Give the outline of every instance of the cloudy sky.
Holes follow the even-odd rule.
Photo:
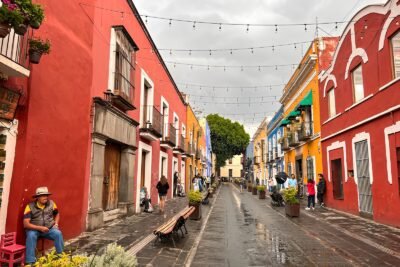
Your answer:
[[[231,1],[220,0],[133,0],[141,15],[147,15],[147,26],[158,48],[163,49],[161,52],[166,62],[188,63],[188,65],[168,63],[168,67],[181,91],[188,94],[192,105],[200,117],[212,113],[217,113],[244,124],[251,137],[265,116],[272,116],[280,107],[279,100],[284,84],[289,80],[294,68],[291,64],[297,64],[312,40],[316,35],[316,25],[303,26],[303,24],[319,22],[337,22],[348,21],[360,9],[369,4],[387,2],[383,0],[238,0]],[[150,18],[150,16],[198,21],[209,21],[225,23],[254,24],[301,24],[301,26],[256,27],[219,25],[206,25],[199,23],[188,23]],[[335,24],[327,25],[319,25],[318,36],[339,36],[345,24],[338,23],[337,30]],[[265,46],[269,48],[236,51],[233,49],[255,47]],[[173,51],[176,49],[184,49],[189,50],[204,49],[204,52]],[[227,51],[212,51],[210,56],[209,49],[227,49]],[[251,69],[245,66],[256,66]],[[288,46],[278,46],[286,43]],[[227,66],[217,68],[212,66]]]

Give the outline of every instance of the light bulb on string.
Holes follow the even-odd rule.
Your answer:
[[[172,49],[170,49],[170,53],[168,54],[172,55]]]
[[[224,68],[224,73],[226,71],[226,67],[224,65],[223,70]]]
[[[222,23],[220,23],[219,26],[219,31],[223,30],[222,29]]]
[[[275,66],[275,70],[278,70],[278,66],[276,64]]]
[[[145,16],[145,21],[146,25],[148,22],[148,18],[149,17]]]
[[[304,24],[305,27],[304,30],[307,31],[307,24]]]
[[[258,71],[261,71],[261,66],[258,66]]]
[[[212,50],[210,48],[209,53],[210,57],[212,54]]]
[[[251,53],[254,54],[254,50],[255,49],[251,48]]]
[[[231,56],[233,54],[233,50],[231,48],[230,52]]]
[[[208,70],[210,70],[210,66],[208,64],[207,69]]]
[[[273,44],[272,46],[272,52],[276,51],[275,50],[275,48]]]
[[[192,51],[190,49],[189,51],[189,55],[192,55]]]
[[[244,70],[242,65],[241,67],[241,71],[243,71]]]
[[[169,22],[169,27],[173,26],[172,25],[172,19],[170,19]]]
[[[191,65],[190,67],[191,71],[193,69],[193,65]]]
[[[246,32],[247,34],[249,31],[249,29],[250,25],[248,24],[247,23]]]
[[[279,32],[278,31],[278,26],[279,25],[275,24],[275,33]]]
[[[338,22],[335,22],[335,30],[339,29],[338,28]]]
[[[197,22],[193,21],[193,30],[197,29],[196,28],[196,23]]]
[[[297,49],[297,45],[298,44],[294,43],[294,49]]]

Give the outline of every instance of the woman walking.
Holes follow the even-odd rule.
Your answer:
[[[160,206],[159,204],[160,209],[160,213],[164,213],[165,209],[165,201],[169,186],[168,182],[165,176],[163,175],[158,183],[156,187],[158,191],[160,199]]]
[[[315,183],[313,179],[308,179],[307,186],[308,204],[307,208],[304,209],[309,210],[310,210],[310,207],[313,211],[315,208]],[[311,206],[312,204],[312,208]]]

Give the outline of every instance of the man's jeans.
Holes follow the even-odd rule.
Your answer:
[[[61,231],[55,228],[51,228],[48,233],[44,233],[34,230],[26,230],[26,258],[25,262],[30,263],[36,262],[35,251],[36,251],[37,239],[39,238],[43,238],[51,240],[53,240],[55,245],[56,251],[59,254],[63,252],[64,243],[63,241],[63,237]]]

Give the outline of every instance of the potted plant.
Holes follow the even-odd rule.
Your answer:
[[[257,186],[253,186],[252,189],[252,195],[257,195],[257,190],[258,192]]]
[[[201,209],[202,196],[201,192],[192,190],[188,193],[189,206],[193,206],[195,207],[195,211],[190,215],[190,219],[197,220],[201,219],[201,214],[202,216]]]
[[[259,193],[259,199],[265,199],[266,197],[266,187],[261,185],[262,186],[258,186],[257,189]]]
[[[29,25],[34,29],[39,29],[42,22],[44,18],[44,11],[40,4],[31,4],[31,7],[28,12],[29,21]]]
[[[43,41],[43,40],[39,38],[34,38],[36,39],[30,39],[29,42],[29,56],[30,62],[34,64],[38,64],[40,61],[41,56],[44,54],[49,54],[51,45],[49,40]]]
[[[252,182],[248,183],[247,187],[248,191],[248,192],[252,192],[252,183],[250,183]]]
[[[285,202],[285,211],[288,216],[294,217],[298,217],[300,214],[300,205],[299,200],[297,197],[297,192],[296,188],[295,188],[291,187],[293,188],[284,189],[283,192],[283,198]]]
[[[8,1],[3,1],[3,5],[0,8],[0,38],[4,38],[8,35],[10,31],[12,26],[17,25],[18,25],[23,22],[24,19],[22,15],[19,11],[17,5]]]

